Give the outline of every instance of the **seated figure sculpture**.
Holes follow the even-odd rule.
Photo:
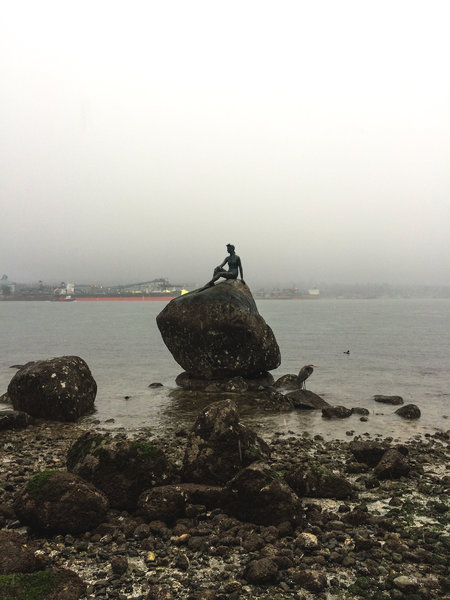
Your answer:
[[[242,281],[245,285],[245,281],[243,279],[243,271],[240,257],[235,254],[235,246],[232,244],[227,244],[227,250],[229,254],[218,267],[217,266],[214,270],[212,281],[208,282],[207,286],[213,286],[218,279],[222,277],[226,279],[237,279],[239,273]],[[228,271],[222,268],[228,263]]]

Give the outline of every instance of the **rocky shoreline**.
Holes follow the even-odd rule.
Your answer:
[[[295,465],[315,465],[318,470],[342,477],[352,484],[353,495],[344,499],[302,497],[301,519],[295,523],[287,521],[272,525],[257,525],[230,516],[219,508],[209,509],[200,504],[187,504],[184,516],[173,521],[149,520],[136,513],[110,509],[104,521],[94,529],[79,535],[42,535],[22,525],[11,506],[16,495],[36,472],[47,470],[65,470],[69,447],[86,431],[80,425],[40,421],[21,429],[0,432],[0,530],[28,535],[29,544],[45,568],[70,569],[86,583],[85,591],[75,597],[126,600],[230,600],[242,598],[267,600],[323,598],[327,600],[373,598],[377,600],[413,600],[444,599],[450,592],[448,561],[450,547],[449,504],[450,473],[448,448],[449,434],[444,432],[415,437],[399,445],[396,440],[376,438],[377,444],[400,448],[408,457],[409,474],[385,479],[378,477],[369,465],[356,461],[350,449],[351,441],[325,440],[320,436],[276,434],[266,440],[271,455],[266,461],[274,473],[285,473]],[[136,439],[157,444],[176,465],[181,465],[189,432],[173,428],[162,437],[153,437],[151,430],[142,430]],[[125,438],[127,432],[115,432]],[[67,594],[53,598],[70,598]]]

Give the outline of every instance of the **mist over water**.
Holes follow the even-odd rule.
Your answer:
[[[44,0],[3,2],[0,24],[0,189],[1,199],[0,272],[15,282],[62,281],[111,285],[151,280],[163,276],[176,283],[205,283],[225,255],[225,244],[231,242],[242,259],[246,281],[251,286],[330,282],[450,285],[449,229],[450,81],[448,75],[450,3],[440,0],[407,2],[344,0],[221,3],[202,0],[159,2],[67,2]]]
[[[273,414],[255,410],[242,398],[235,396],[244,422],[261,426],[261,432],[267,436],[276,431],[283,433],[309,431],[327,436],[344,437],[347,431],[409,437],[417,433],[450,428],[446,415],[450,415],[448,380],[450,337],[450,300],[326,300],[317,301],[265,300],[258,302],[258,309],[275,333],[282,355],[282,364],[273,374],[275,378],[286,373],[297,373],[305,363],[318,365],[306,386],[332,404],[366,407],[370,410],[369,422],[361,423],[358,416],[331,422],[322,419],[320,411]],[[0,393],[4,392],[14,372],[9,366],[49,357],[75,354],[86,360],[98,385],[95,416],[84,419],[94,427],[93,420],[100,420],[99,427],[135,429],[145,425],[161,432],[166,427],[190,426],[203,406],[221,397],[215,394],[188,393],[176,389],[175,378],[182,370],[167,350],[156,327],[155,316],[165,307],[163,302],[82,303],[32,302],[0,303],[0,327],[2,332],[3,350],[0,365]],[[376,394],[403,396],[405,403],[418,404],[423,416],[417,421],[406,421],[393,414],[396,407],[375,403],[372,398]],[[151,382],[161,382],[165,387],[157,389],[147,388]]]

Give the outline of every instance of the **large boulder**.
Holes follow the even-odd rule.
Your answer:
[[[94,432],[87,432],[74,442],[68,452],[67,459],[67,466],[68,470],[80,476],[94,485],[108,497],[111,507],[131,511],[136,509],[138,496],[144,491],[152,487],[170,483],[174,475],[174,468],[167,459],[163,451],[151,443],[99,434]]]
[[[32,477],[23,489],[19,491],[14,500],[14,509],[19,520],[37,530],[53,533],[72,534],[78,534],[95,528],[104,520],[109,506],[109,502],[103,493],[76,475],[66,472],[49,470],[38,473]]]
[[[235,476],[239,470],[258,460],[269,458],[270,450],[267,444],[252,431],[239,422],[239,416],[236,404],[230,399],[214,403],[205,408],[196,421],[188,439],[183,464],[183,479],[187,481],[220,485],[225,483]]]
[[[8,386],[8,394],[15,410],[23,411],[34,417],[59,421],[74,421],[82,416],[93,412],[97,386],[88,366],[84,360],[76,356],[64,356],[45,360],[40,360],[27,363],[15,374]]]
[[[260,376],[269,370],[276,369],[281,361],[279,348],[273,333],[259,313],[250,290],[241,280],[229,280],[210,287],[200,289],[173,299],[157,317],[157,324],[165,343],[176,361],[192,376],[202,379],[220,379],[233,377],[238,375],[251,378]]]

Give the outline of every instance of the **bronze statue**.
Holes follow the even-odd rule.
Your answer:
[[[208,282],[207,286],[213,286],[218,279],[222,277],[226,279],[237,279],[239,273],[242,281],[245,285],[245,281],[243,279],[243,271],[240,257],[235,254],[235,246],[231,244],[227,244],[227,250],[229,254],[218,267],[215,268],[212,280]],[[228,263],[228,270],[224,270],[223,267]]]

